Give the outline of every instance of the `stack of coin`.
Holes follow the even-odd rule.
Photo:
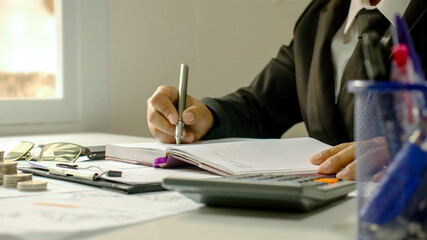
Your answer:
[[[4,163],[4,151],[0,151],[0,185],[2,185],[3,179],[3,168],[2,164]]]
[[[47,182],[45,181],[21,181],[23,182],[18,182],[17,187],[18,190],[23,191],[42,191],[47,190]]]
[[[32,179],[32,174],[14,174],[10,175],[4,175],[3,178],[3,186],[7,188],[15,188],[17,187],[17,183],[23,181],[31,181]]]
[[[3,179],[5,175],[16,174],[17,174],[17,163],[0,163],[0,185],[3,184]]]

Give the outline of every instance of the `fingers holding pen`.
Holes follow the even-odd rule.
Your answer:
[[[147,101],[147,105],[152,107],[170,121],[171,124],[176,124],[178,121],[178,113],[175,106],[174,105],[178,100],[178,91],[175,87],[169,86],[164,86],[164,85],[159,87],[153,95]]]
[[[165,117],[152,106],[149,105],[147,109],[147,116],[148,126],[153,136],[163,142],[171,142],[175,140],[174,137],[175,126],[170,123]]]
[[[204,131],[206,127],[206,121],[207,117],[203,114],[203,110],[201,106],[199,105],[190,105],[183,113],[182,117],[182,121],[183,121],[185,125],[185,129],[186,133],[183,139],[183,142],[188,143],[199,140],[205,132]]]
[[[176,141],[175,135],[176,131],[176,127],[175,125],[178,121],[178,112],[175,105],[178,101],[178,91],[175,87],[169,86],[160,86],[153,95],[147,101],[147,119],[149,128],[154,137],[163,142],[172,143]],[[198,108],[190,108],[184,111],[182,118],[185,125],[191,125],[195,123],[195,116],[199,114]],[[187,143],[193,142],[195,138],[191,128],[184,127],[182,134],[182,142]],[[195,101],[191,96],[187,95],[187,106],[191,106]]]
[[[189,96],[188,101],[188,108],[183,112],[182,119],[186,125],[185,129],[187,130],[188,135],[194,135],[194,141],[196,141],[203,137],[213,126],[213,115],[204,103],[197,99]]]
[[[178,120],[178,114],[174,104],[177,100],[177,89],[173,87],[169,86],[160,86],[152,96],[147,101],[147,119],[149,128],[154,137],[158,139],[163,142],[171,142],[175,141],[175,125]]]
[[[175,135],[176,127],[175,125],[178,121],[178,112],[176,107],[178,100],[178,91],[175,87],[169,86],[160,86],[150,99],[147,100],[147,119],[149,128],[154,137],[163,142],[167,142],[171,143],[175,142]],[[213,125],[213,115],[203,102],[189,95],[187,95],[185,108],[182,115],[182,119],[185,125],[182,132],[182,143],[190,143],[198,140],[206,134]]]
[[[175,135],[176,126],[170,123],[168,119],[166,119],[163,115],[158,112],[152,107],[148,107],[149,109],[152,113],[147,115],[149,119],[148,124],[149,128],[153,136],[157,138],[159,141],[167,143],[174,143],[176,142]],[[188,143],[193,141],[194,137],[192,134],[187,134],[187,130],[183,129],[183,142],[184,142]]]

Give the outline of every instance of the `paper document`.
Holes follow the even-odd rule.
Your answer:
[[[99,174],[101,179],[128,184],[138,184],[159,183],[166,177],[170,177],[174,176],[192,178],[205,178],[218,177],[218,176],[207,171],[195,167],[191,167],[178,169],[158,169],[151,167],[124,163],[115,161],[101,160],[91,161],[75,163],[78,167],[78,171],[90,172]],[[57,162],[30,162],[30,166],[41,168],[47,170],[52,167],[56,167]],[[116,170],[122,172],[122,177],[110,177],[106,175],[101,175],[103,170]]]
[[[127,195],[107,191],[97,190],[79,192],[58,194],[49,194],[24,198],[4,199],[0,199],[0,220],[1,224],[0,233],[0,239],[41,239],[45,240],[54,239],[74,239],[77,237],[71,237],[86,231],[91,231],[127,225],[196,209],[201,205],[194,202],[175,192],[162,192]]]
[[[106,153],[107,159],[112,160],[121,161],[129,163],[134,163],[141,164],[149,166],[153,166],[153,161],[157,158],[164,157],[168,148],[175,147],[177,144],[170,144],[158,142],[146,142],[142,143],[134,143],[112,144],[106,144]],[[247,138],[224,138],[222,139],[206,140],[194,142],[189,145],[197,146],[220,143],[234,142],[241,141],[250,141],[255,139]]]

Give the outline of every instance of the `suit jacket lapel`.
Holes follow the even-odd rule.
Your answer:
[[[410,32],[412,31],[412,30],[419,21],[420,19],[424,18],[427,11],[427,6],[426,1],[418,0],[412,0],[408,6],[403,16],[403,17],[407,24]]]
[[[334,71],[331,52],[331,42],[334,35],[343,23],[348,12],[349,5],[349,1],[345,0],[332,0],[321,13],[319,17],[318,30],[315,40],[314,50],[312,60],[309,77],[307,103],[307,126],[312,136],[330,144],[335,144],[343,140],[338,136],[342,136],[345,130],[340,122],[335,105],[334,87]]]
[[[411,36],[415,47],[415,50],[419,56],[426,58],[427,54],[427,44],[426,46],[427,38],[427,32],[426,28],[427,22],[427,0],[412,0],[409,5],[404,14],[403,17],[406,22]],[[426,74],[427,68],[427,59],[421,59],[422,65]]]
[[[420,0],[412,0],[409,4],[403,16],[403,20],[404,19],[408,27],[410,33],[413,40],[424,39],[427,37],[422,38],[419,34],[426,36],[425,30],[417,31],[421,28],[425,28],[426,19],[427,13],[427,5],[426,1]],[[390,50],[393,44],[393,40],[394,39],[390,38],[386,45],[386,49]],[[425,44],[413,44],[417,47],[423,46]],[[418,36],[413,36],[415,34]],[[421,41],[424,43],[426,41]],[[391,60],[391,54],[390,57]]]

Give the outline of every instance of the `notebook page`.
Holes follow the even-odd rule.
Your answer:
[[[154,159],[165,156],[167,148],[176,146],[176,144],[170,144],[158,142],[145,142],[143,143],[133,143],[111,144],[106,144],[106,155],[109,159],[116,160],[125,160],[133,162],[140,163],[147,165],[152,165]],[[208,140],[204,141],[200,141],[190,144],[193,145],[211,144],[225,142],[247,141],[253,139],[241,138],[223,138],[225,139]],[[186,145],[185,143],[180,146]]]
[[[209,166],[217,168],[233,174],[272,172],[287,172],[311,170],[316,170],[317,166],[312,165],[309,160],[311,156],[332,146],[330,146],[312,138],[294,138],[290,139],[266,139],[251,141],[223,143],[204,145],[189,145],[183,146],[178,149],[173,148],[169,150],[172,153],[176,153],[185,157],[191,158]]]
[[[158,142],[149,142],[147,143],[137,143],[115,144],[106,144],[106,156],[116,159],[127,160],[148,165],[152,165],[154,159],[165,156],[165,149],[174,145],[172,144],[166,144]]]

